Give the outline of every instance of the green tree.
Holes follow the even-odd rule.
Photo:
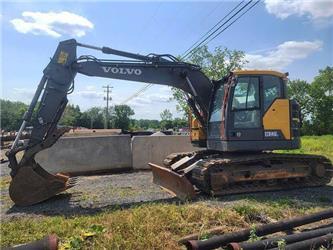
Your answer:
[[[172,120],[172,112],[171,114],[170,110],[166,109],[162,111],[160,115],[162,121],[168,121]]]
[[[188,125],[188,120],[187,120],[183,118],[175,118],[173,121],[173,127],[178,129],[181,128],[188,127],[189,123]]]
[[[25,104],[21,102],[14,102],[7,100],[2,100],[2,98],[0,103],[1,115],[1,130],[5,130],[7,131],[14,130],[18,130],[22,122],[22,119],[24,114],[27,110],[28,106]]]
[[[115,105],[111,114],[111,118],[113,127],[115,128],[119,128],[123,130],[128,130],[130,127],[131,121],[130,117],[134,115],[135,114],[133,109],[132,109],[127,105]]]
[[[160,128],[160,121],[156,120],[147,120],[149,121],[148,124],[147,129],[156,129]]]
[[[172,112],[171,114],[170,110],[166,109],[162,111],[160,115],[161,119],[161,128],[164,129],[169,129],[173,128],[172,116]]]
[[[103,109],[99,107],[93,107],[87,110],[88,111],[83,112],[79,119],[78,123],[78,127],[79,126],[85,127],[93,129],[94,128],[99,129],[104,127],[104,122]]]
[[[63,114],[59,122],[59,124],[69,126],[79,126],[80,118],[82,114],[78,105],[75,106],[71,104],[68,104],[65,109]]]
[[[312,109],[311,116],[311,120],[313,129],[318,135],[329,134],[333,134],[333,67],[327,67],[324,69],[319,71],[319,75],[315,77],[315,78],[311,85],[310,91],[310,95],[312,99],[311,103]]]
[[[319,70],[319,74],[315,78],[311,84],[307,83],[306,81],[298,80],[290,81],[288,85],[288,92],[290,97],[297,100],[300,105],[303,123],[302,129],[301,130],[302,134],[313,135],[333,134],[333,67],[326,67],[325,69]]]
[[[303,80],[298,79],[296,80],[292,80],[288,82],[288,94],[290,98],[294,99],[299,103],[301,111],[301,118],[304,123],[309,118],[311,117],[309,117],[312,111],[312,107],[311,102],[312,98],[309,94],[311,86],[310,84]]]
[[[205,45],[194,50],[187,60],[189,62],[200,66],[203,72],[211,79],[218,80],[227,75],[231,71],[236,69],[240,69],[246,63],[245,56],[244,52],[236,50],[230,50],[226,48],[216,47],[213,52],[209,51],[207,46]],[[183,112],[186,117],[189,112],[189,108],[187,104],[185,96],[182,90],[176,88],[172,88],[173,95],[172,99],[176,100],[178,104],[177,106],[177,110]]]
[[[244,52],[237,50],[230,50],[226,48],[216,47],[213,52],[209,51],[206,45],[196,49],[190,56],[187,61],[194,64],[199,65],[204,73],[211,79],[218,80],[227,75],[231,71],[236,69],[240,69],[246,63],[245,56]]]
[[[146,130],[149,129],[156,129],[160,128],[160,122],[157,120],[141,119],[137,120],[133,120],[133,123],[135,123],[137,128]]]

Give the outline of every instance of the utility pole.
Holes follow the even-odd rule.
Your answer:
[[[112,93],[112,87],[108,85],[107,86],[103,86],[104,89],[107,89],[103,91],[106,92],[106,97],[104,97],[104,100],[106,100],[106,104],[105,121],[104,128],[106,129],[108,128],[109,120],[109,102],[110,100],[111,102],[112,98],[110,95],[111,91]]]

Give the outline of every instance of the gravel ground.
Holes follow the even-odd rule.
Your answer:
[[[0,213],[1,219],[6,220],[14,217],[29,216],[37,216],[63,214],[67,216],[81,214],[94,214],[110,208],[128,207],[148,202],[175,202],[179,200],[173,197],[159,187],[152,183],[152,175],[150,171],[107,175],[89,176],[85,176],[79,177],[76,186],[56,196],[45,202],[28,207],[18,207],[13,204],[8,195],[8,185],[2,185],[0,191],[1,198],[0,203]],[[205,196],[198,197],[198,200],[206,202],[209,205],[218,205],[223,206],[246,198],[250,198],[264,201],[281,198],[287,198],[296,200],[305,206],[322,202],[328,203],[333,205],[333,181],[328,185],[323,187],[313,188],[307,188],[295,190],[268,192],[243,195],[232,195],[218,198],[214,198]],[[1,164],[0,171],[2,180],[10,180],[7,164]]]
[[[76,185],[72,188],[42,203],[27,207],[21,207],[15,206],[8,196],[8,186],[1,187],[1,200],[0,204],[1,210],[0,214],[2,219],[29,215],[33,216],[61,214],[65,215],[86,214],[92,214],[103,210],[121,206],[126,207],[133,205],[151,201],[163,201],[168,202],[176,199],[152,183],[152,176],[151,172],[146,171],[144,172],[139,172],[92,176],[83,176],[79,177]],[[1,164],[1,178],[10,180],[9,173],[5,164]]]

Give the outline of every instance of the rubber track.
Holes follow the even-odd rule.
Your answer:
[[[317,155],[293,154],[265,153],[243,154],[238,153],[234,154],[226,153],[221,153],[217,155],[216,152],[211,152],[198,151],[196,152],[189,152],[169,155],[164,163],[168,166],[185,156],[190,156],[194,154],[198,154],[198,159],[203,159],[201,166],[194,170],[190,179],[201,191],[217,196],[231,194],[235,194],[255,192],[265,191],[282,190],[294,189],[308,187],[323,186],[330,182],[333,175],[333,167],[329,159],[323,156]],[[330,170],[331,172],[327,171],[327,175],[321,178],[313,175],[303,178],[294,178],[265,181],[255,181],[232,183],[231,185],[218,190],[212,190],[210,183],[210,175],[229,167],[233,168],[237,168],[237,165],[252,164],[258,163],[264,161],[274,161],[282,161],[284,166],[290,162],[300,162],[312,166],[319,164],[323,164],[326,170]]]

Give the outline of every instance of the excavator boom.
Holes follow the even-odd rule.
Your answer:
[[[202,124],[206,123],[213,84],[205,75],[198,66],[180,61],[171,55],[161,55],[151,54],[147,56],[117,50],[106,47],[98,47],[79,43],[73,39],[60,42],[52,59],[43,72],[44,73],[29,107],[23,118],[23,122],[11,149],[7,153],[12,179],[9,190],[11,199],[18,205],[31,205],[47,199],[73,186],[76,181],[63,174],[52,174],[43,169],[34,159],[37,153],[53,145],[62,134],[66,132],[68,128],[58,128],[57,124],[63,113],[68,101],[66,96],[74,90],[74,78],[78,73],[90,76],[127,80],[137,82],[144,82],[171,86],[181,89],[186,93],[192,110]],[[102,60],[89,55],[77,57],[76,52],[78,46],[90,49],[98,50],[105,54],[110,54],[127,58],[122,60]],[[18,141],[25,127],[30,122],[33,127],[28,145],[18,147]],[[22,158],[19,162],[15,155],[21,151],[25,152]]]

